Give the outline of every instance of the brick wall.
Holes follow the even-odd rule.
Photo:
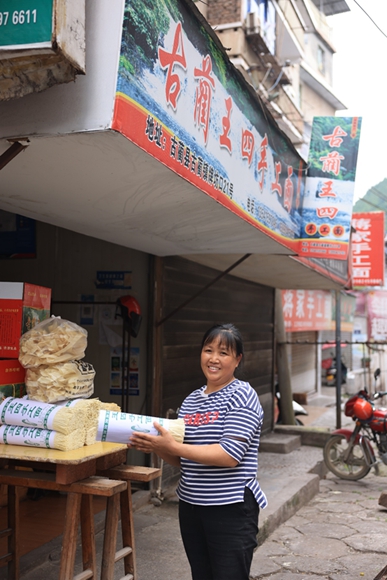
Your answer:
[[[241,0],[207,0],[208,4],[208,12],[207,14],[208,20],[211,25],[227,23],[240,21],[241,17]]]

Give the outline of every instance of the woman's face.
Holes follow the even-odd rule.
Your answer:
[[[233,379],[235,370],[239,363],[243,355],[236,356],[236,353],[218,341],[214,341],[204,346],[201,353],[201,368],[207,380],[207,392],[213,392],[218,390],[230,383]]]

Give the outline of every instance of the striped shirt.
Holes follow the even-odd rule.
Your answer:
[[[243,501],[245,487],[249,488],[253,493],[259,506],[263,509],[267,504],[267,500],[257,481],[258,457],[258,449],[263,420],[263,411],[258,396],[249,383],[236,379],[215,393],[205,394],[206,386],[194,391],[184,401],[179,412],[179,417],[185,420],[185,434],[184,443],[194,445],[207,445],[217,443],[232,457],[239,462],[235,467],[220,467],[204,465],[181,457],[181,478],[177,491],[178,497],[186,502],[199,505],[224,505]],[[243,442],[234,438],[243,438]]]

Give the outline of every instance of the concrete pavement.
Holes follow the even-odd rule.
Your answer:
[[[271,580],[375,580],[379,572],[387,566],[387,510],[377,504],[381,491],[387,490],[387,472],[384,468],[378,477],[372,472],[362,480],[357,482],[340,480],[330,474],[320,481],[320,491],[308,504],[300,508],[295,515],[278,527],[255,553],[250,577],[257,580],[269,578]]]

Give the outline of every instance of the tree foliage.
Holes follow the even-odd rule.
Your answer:
[[[160,38],[168,32],[169,24],[169,12],[174,17],[177,13],[177,9],[174,0],[130,0],[126,2],[124,15],[123,46],[135,46],[139,48],[146,58],[155,61],[157,57],[157,49],[159,44]]]

